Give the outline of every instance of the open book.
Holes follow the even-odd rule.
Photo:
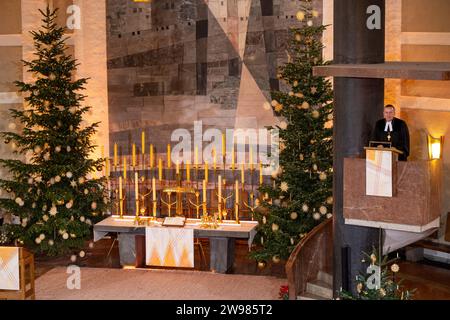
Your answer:
[[[166,217],[163,222],[162,224],[163,226],[182,227],[185,225],[186,218],[184,217]]]

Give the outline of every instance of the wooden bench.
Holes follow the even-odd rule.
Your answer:
[[[28,299],[35,300],[35,278],[34,259],[34,255],[24,248],[19,247],[19,266],[20,288],[18,291],[4,290],[0,290],[0,300],[24,300]]]

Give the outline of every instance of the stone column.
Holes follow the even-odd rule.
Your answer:
[[[335,96],[334,135],[334,221],[333,229],[334,237],[334,293],[341,289],[355,291],[355,278],[362,270],[361,256],[363,251],[370,253],[372,246],[378,246],[379,238],[379,230],[370,228],[345,225],[343,215],[343,160],[347,157],[363,157],[363,148],[368,144],[373,126],[378,119],[382,118],[382,113],[384,101],[384,79],[339,78],[335,78],[334,83]],[[385,56],[385,37],[384,22],[385,0],[340,0],[334,2],[334,64],[352,64],[383,63]],[[366,20],[372,15],[367,13],[368,6],[377,5],[381,10],[381,29],[368,29]]]

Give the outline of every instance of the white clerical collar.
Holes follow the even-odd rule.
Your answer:
[[[386,123],[385,130],[383,131],[388,132],[392,132],[393,130],[392,121],[387,121]]]

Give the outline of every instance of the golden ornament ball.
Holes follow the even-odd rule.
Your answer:
[[[298,216],[297,212],[293,212],[290,214],[290,218],[293,220],[295,220],[299,217]]]
[[[299,11],[296,13],[296,17],[299,21],[303,21],[305,18],[305,12],[301,11]]]
[[[277,232],[279,230],[279,226],[278,225],[274,223],[273,225],[272,223],[272,230],[273,232]]]
[[[273,256],[272,259],[273,263],[278,264],[280,262],[280,258],[277,256]]]
[[[313,113],[311,114],[314,119],[318,119],[320,116],[320,115],[319,111],[315,110],[311,112]]]
[[[260,269],[264,269],[266,267],[266,263],[263,261],[259,261],[258,264],[258,268]]]

